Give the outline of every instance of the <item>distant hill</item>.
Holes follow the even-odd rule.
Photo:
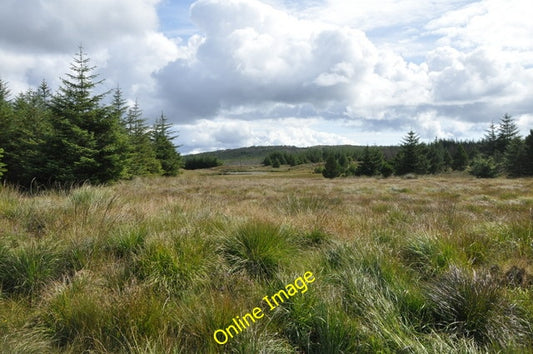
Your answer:
[[[220,150],[211,152],[207,152],[195,154],[184,155],[185,160],[189,157],[215,157],[222,161],[226,165],[252,165],[261,164],[267,155],[274,152],[285,152],[295,154],[305,153],[311,150],[330,151],[341,151],[347,154],[352,154],[357,153],[362,150],[365,146],[343,145],[338,145],[330,146],[326,145],[306,147],[284,146],[255,146],[232,149]],[[387,146],[385,147],[381,147],[386,157],[390,158],[395,155],[398,148],[397,146]]]

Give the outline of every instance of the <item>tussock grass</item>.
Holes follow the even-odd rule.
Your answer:
[[[87,185],[63,191],[24,194],[10,187],[0,187],[0,351],[17,353],[100,352],[161,353],[220,352],[243,353],[372,353],[376,352],[443,353],[531,352],[533,348],[533,179],[496,179],[488,181],[455,175],[401,179],[348,178],[330,181],[318,177],[302,167],[297,170],[253,175],[219,175],[204,171],[188,171],[176,178],[139,178],[105,187]],[[266,315],[221,346],[213,340],[213,332],[255,307],[261,307]],[[272,312],[261,298],[275,293],[309,270],[317,277],[305,293],[290,297]]]
[[[512,344],[523,342],[531,333],[527,320],[523,313],[519,310],[503,296],[503,292],[497,280],[492,277],[490,273],[482,272],[469,272],[452,265],[449,270],[429,285],[428,293],[429,303],[435,318],[436,326],[441,327],[446,331],[474,339],[477,343],[484,344],[488,343],[504,348]]]
[[[259,279],[267,279],[272,277],[280,267],[285,264],[293,249],[289,239],[291,236],[289,231],[280,227],[269,223],[259,221],[253,222],[251,221],[237,228],[234,233],[230,235],[222,241],[221,251],[228,263],[230,268],[230,272],[236,272],[245,271],[249,276]]]

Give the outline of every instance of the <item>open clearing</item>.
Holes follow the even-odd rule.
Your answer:
[[[481,352],[503,350],[529,351],[533,349],[533,179],[477,179],[456,174],[410,179],[351,178],[328,180],[312,173],[312,165],[274,173],[265,168],[189,171],[175,178],[144,178],[105,187],[83,187],[67,192],[46,192],[30,197],[7,187],[0,189],[0,352],[223,352],[414,352]],[[237,332],[229,328],[233,319],[260,307],[264,316]],[[271,311],[262,299],[284,289],[290,283],[298,290]],[[311,271],[316,279],[303,294],[296,279]],[[219,329],[231,334],[225,344],[218,344],[212,335]]]

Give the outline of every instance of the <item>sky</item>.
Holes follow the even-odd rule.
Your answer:
[[[38,86],[44,78],[52,88],[56,90],[81,44],[104,83],[102,89],[113,89],[119,85],[131,105],[137,100],[147,120],[152,123],[163,111],[179,135],[175,142],[183,154],[248,146],[277,145],[307,146],[344,144],[363,145],[398,145],[409,130],[414,130],[426,143],[438,138],[481,139],[493,120],[496,124],[506,112],[514,117],[524,137],[533,127],[533,8],[527,0],[236,0],[3,0],[0,4],[0,78],[6,81],[13,95]]]

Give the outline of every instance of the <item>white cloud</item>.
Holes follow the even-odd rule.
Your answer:
[[[263,119],[251,121],[220,117],[213,120],[202,119],[192,123],[175,125],[175,129],[179,131],[181,148],[182,153],[195,153],[237,147],[265,145],[290,145],[303,147],[324,144],[352,144],[357,142],[336,132],[330,132],[324,129],[325,121],[319,118],[296,118],[274,119]]]
[[[8,82],[11,89],[14,93],[39,85],[42,79],[46,79],[53,88],[59,86],[60,80],[69,69],[69,64],[81,43],[101,77],[105,79],[106,88],[112,88],[119,84],[128,95],[144,95],[142,101],[153,102],[151,98],[154,83],[151,75],[167,63],[180,55],[176,43],[158,32],[158,19],[156,10],[157,0],[117,0],[113,1],[101,0],[53,0],[43,1],[21,0],[8,0],[0,3],[0,59],[1,77]]]
[[[243,145],[285,144],[308,145],[336,142],[367,143],[397,143],[389,140],[414,128],[426,139],[437,137],[478,138],[491,120],[497,121],[506,111],[518,118],[523,135],[528,131],[533,109],[533,28],[526,0],[502,0],[368,1],[321,0],[301,2],[289,0],[199,0],[192,4],[185,33],[168,22],[160,24],[161,19],[176,19],[185,12],[183,2],[159,4],[159,0],[51,0],[47,1],[7,0],[0,3],[0,74],[14,93],[36,85],[45,77],[54,88],[66,71],[78,44],[82,43],[109,89],[119,84],[131,100],[137,98],[148,119],[157,116],[161,110],[183,131],[180,139],[189,150],[211,147],[231,147]],[[157,17],[159,9],[176,9],[179,3],[180,14]],[[168,38],[172,34],[187,33],[181,38]]]

